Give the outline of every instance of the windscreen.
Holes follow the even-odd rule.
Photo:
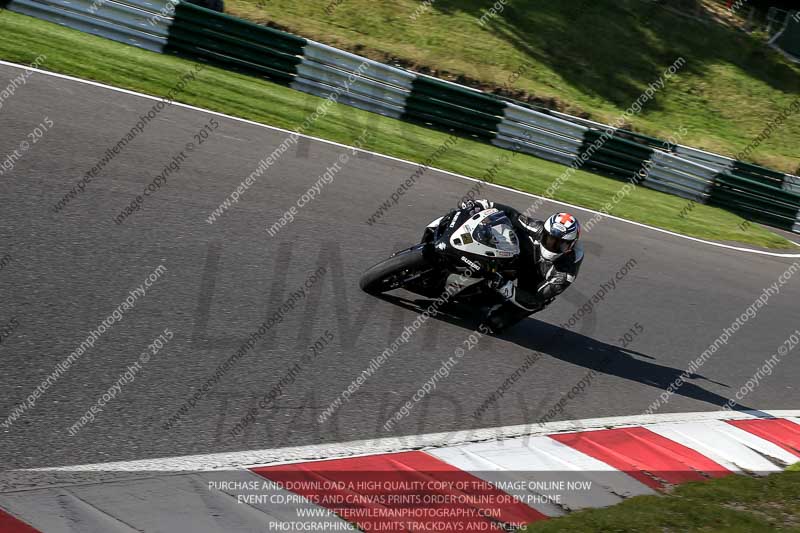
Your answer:
[[[498,250],[515,254],[519,253],[519,246],[516,234],[514,230],[511,222],[503,212],[497,212],[485,218],[476,228],[473,233],[474,240],[480,243]]]

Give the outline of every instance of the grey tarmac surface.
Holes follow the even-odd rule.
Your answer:
[[[11,153],[46,116],[55,125],[0,177],[0,256],[12,258],[0,271],[0,326],[15,318],[18,326],[0,345],[0,418],[1,422],[161,263],[168,270],[119,322],[115,324],[13,424],[0,430],[2,469],[52,466],[291,446],[538,422],[577,383],[594,370],[590,385],[551,420],[640,414],[794,261],[714,247],[615,220],[605,220],[584,235],[587,256],[578,282],[553,306],[497,339],[484,337],[390,433],[381,429],[387,418],[413,395],[469,336],[475,324],[467,320],[430,320],[328,420],[320,425],[316,417],[418,316],[415,309],[371,297],[358,290],[359,275],[370,265],[418,239],[423,226],[455,205],[474,183],[431,170],[376,225],[365,221],[414,170],[416,166],[364,153],[350,160],[312,203],[299,210],[295,220],[271,238],[266,231],[347,149],[307,138],[288,151],[213,225],[205,219],[287,134],[216,116],[219,125],[139,211],[118,226],[112,219],[210,122],[210,114],[173,106],[164,110],[63,211],[55,213],[52,206],[154,105],[152,100],[36,73],[0,110],[0,159]],[[737,332],[658,412],[717,411],[795,329],[799,329],[800,278],[795,278]],[[163,427],[193,393],[320,265],[327,268],[322,280],[170,429]],[[784,363],[741,403],[754,409],[788,409],[800,406],[799,359],[784,356]],[[237,439],[229,431],[290,369],[327,329],[335,339]],[[67,431],[167,327],[175,336],[75,437]],[[568,329],[560,327],[631,259],[636,262],[594,309]],[[481,418],[471,415],[534,351],[542,355]],[[532,197],[488,187],[486,197],[526,209]],[[625,349],[620,338],[638,323],[641,331]],[[20,72],[0,65],[0,83]],[[560,209],[558,203],[545,203],[541,215]],[[592,213],[572,210],[583,221]]]

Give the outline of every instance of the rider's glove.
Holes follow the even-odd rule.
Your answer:
[[[461,209],[470,211],[470,215],[492,207],[493,203],[487,200],[466,200],[459,205]]]

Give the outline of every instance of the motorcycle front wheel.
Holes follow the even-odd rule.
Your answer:
[[[360,280],[360,288],[369,294],[378,294],[402,287],[409,281],[415,278],[422,272],[432,268],[424,256],[424,246],[419,245],[400,252],[368,269],[362,276]]]

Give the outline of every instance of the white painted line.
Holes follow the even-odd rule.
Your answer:
[[[759,413],[765,413],[776,418],[799,417],[800,410],[737,412],[733,411],[654,414],[553,422],[418,435],[295,447],[148,459],[127,461],[19,470],[9,473],[50,472],[167,472],[206,471],[271,465],[307,461],[371,455],[421,449],[429,449],[477,442],[501,440],[516,437],[534,437],[557,433],[637,426],[649,424],[699,422],[713,420],[737,420],[763,418]]]
[[[654,231],[680,238],[716,247],[748,253],[775,257],[800,258],[800,254],[794,254],[771,252],[729,245],[688,236],[660,228],[603,213],[587,208],[555,200],[530,193],[495,184],[488,184],[496,188],[580,210]],[[102,88],[109,90],[152,100],[160,100],[161,98],[88,80],[5,61],[0,59],[0,65],[29,70],[38,73]],[[174,106],[210,114],[231,120],[288,134],[296,134],[296,132],[273,126],[173,101]],[[296,135],[319,142],[354,150],[410,165],[418,168],[418,163],[371,151],[304,134]],[[470,181],[477,182],[481,180],[433,167],[429,167],[433,171]],[[800,247],[800,243],[789,241]]]

